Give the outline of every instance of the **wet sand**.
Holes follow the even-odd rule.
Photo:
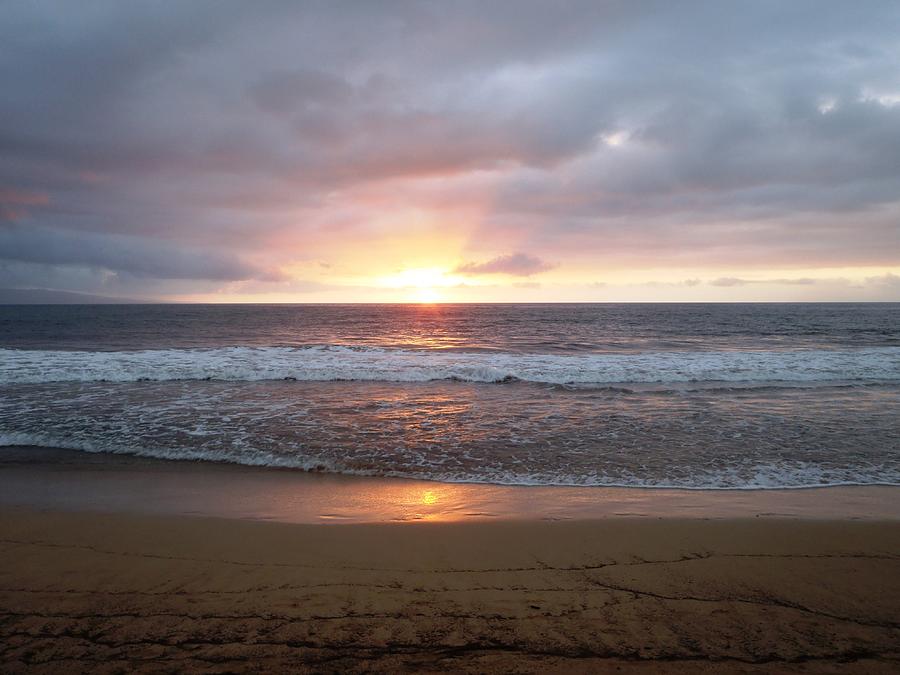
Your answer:
[[[900,488],[879,486],[773,491],[706,491],[456,485],[410,480],[363,478],[61,451],[5,448],[0,461],[0,672],[354,672],[883,673],[900,671]]]
[[[0,506],[55,510],[204,516],[300,523],[368,523],[404,521],[453,522],[488,520],[581,520],[603,518],[740,518],[767,517],[846,520],[900,520],[900,486],[853,486],[801,489],[753,490],[696,490],[584,487],[508,486],[484,484],[454,484],[420,480],[361,477],[216,463],[156,460],[125,455],[93,454],[61,449],[4,447],[0,453]]]
[[[900,671],[900,522],[811,520],[764,518],[720,519],[611,518],[562,522],[524,521],[334,525],[305,525],[175,516],[49,511],[4,506],[0,526],[0,665],[2,672],[458,672],[779,673],[890,673]]]

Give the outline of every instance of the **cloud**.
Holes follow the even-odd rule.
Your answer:
[[[817,283],[817,279],[805,278],[779,278],[775,279],[765,280],[757,283],[783,284],[788,285],[812,285]]]
[[[268,276],[297,251],[336,263],[323,280],[342,266],[346,247],[370,234],[393,242],[420,233],[422,222],[448,222],[474,261],[509,250],[536,251],[573,269],[732,269],[735,286],[766,264],[775,268],[890,267],[900,262],[900,72],[900,51],[893,28],[900,20],[900,4],[871,0],[863,13],[848,4],[766,0],[734,6],[704,1],[621,3],[574,0],[561,7],[538,1],[361,3],[356,5],[222,2],[160,3],[98,1],[85,8],[49,1],[0,5],[0,223],[5,224],[0,259],[61,268],[85,265],[158,279],[228,281]],[[464,264],[462,273],[529,275],[544,270],[502,258]],[[44,236],[48,254],[34,244]]]
[[[118,235],[75,234],[46,229],[0,228],[0,255],[4,260],[49,265],[79,266],[100,269],[140,278],[231,281],[255,278],[275,281],[282,279],[281,275],[248,264],[231,254],[216,253]]]
[[[733,277],[720,277],[709,282],[711,286],[724,287],[742,286],[751,283],[747,280]]]
[[[874,286],[888,287],[894,289],[900,289],[900,275],[889,273],[879,276],[867,277],[864,283]]]
[[[25,207],[38,206],[47,204],[49,200],[48,196],[43,193],[29,191],[12,188],[5,188],[0,185],[0,222],[5,221],[14,221],[20,219],[26,215]]]
[[[45,194],[12,188],[4,188],[0,187],[0,204],[7,205],[30,205],[30,206],[47,204],[49,197]]]
[[[471,262],[462,264],[454,269],[454,273],[470,275],[503,274],[518,276],[530,276],[550,269],[554,266],[536,257],[521,253],[505,254],[482,263]]]
[[[817,280],[809,278],[784,278],[762,279],[748,279],[732,277],[721,277],[708,282],[710,285],[720,287],[729,287],[742,286],[752,284],[793,285],[812,285],[817,283]],[[696,283],[692,283],[688,285],[696,285]],[[698,283],[700,283],[696,280],[691,280]]]

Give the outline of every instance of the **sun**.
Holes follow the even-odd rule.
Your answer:
[[[459,277],[448,272],[444,269],[436,267],[428,268],[407,268],[381,278],[379,285],[400,291],[408,301],[423,304],[441,303],[445,301],[447,293],[452,294],[452,288],[461,284],[463,280]]]
[[[440,292],[433,288],[419,288],[415,290],[413,297],[414,301],[419,303],[426,304],[436,303],[442,301],[442,296]]]

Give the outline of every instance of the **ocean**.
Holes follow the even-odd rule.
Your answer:
[[[435,305],[38,305],[0,307],[0,446],[58,448],[179,460],[208,461],[347,474],[508,485],[553,485],[740,489],[900,483],[900,304],[641,304]]]

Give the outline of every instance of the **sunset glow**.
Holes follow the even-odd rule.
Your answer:
[[[0,288],[37,288],[141,299],[214,302],[426,302],[839,301],[900,299],[900,146],[900,56],[890,4],[860,12],[839,5],[817,12],[800,3],[774,11],[763,3],[736,8],[670,5],[651,12],[635,5],[525,3],[514,10],[428,2],[392,12],[373,6],[352,11],[330,5],[266,5],[245,15],[245,10],[146,4],[110,11],[57,7],[54,18],[26,3],[4,7],[2,120],[10,139],[0,170]],[[86,93],[71,88],[88,66],[97,89]],[[143,26],[133,43],[121,39],[123,25]],[[478,25],[477,47],[471,46],[471,26]]]
[[[419,288],[414,293],[413,298],[415,302],[426,304],[431,304],[439,302],[443,299],[439,291],[432,288]]]

